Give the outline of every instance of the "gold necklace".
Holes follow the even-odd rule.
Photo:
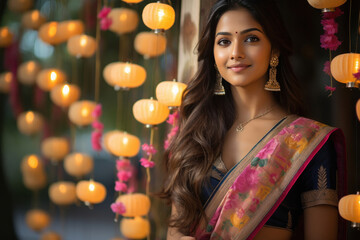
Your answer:
[[[245,126],[251,121],[259,118],[264,116],[273,110],[273,107],[270,107],[268,110],[244,122],[239,124],[236,128],[236,132],[240,132],[243,131]]]

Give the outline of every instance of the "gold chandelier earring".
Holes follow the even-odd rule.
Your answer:
[[[269,75],[269,79],[265,85],[265,88],[263,89],[270,91],[280,91],[280,85],[278,81],[276,79],[277,70],[276,67],[277,67],[279,63],[279,59],[278,56],[275,55],[271,57],[270,64]]]
[[[214,65],[216,72],[216,87],[215,85],[214,95],[225,95],[225,90],[223,85],[222,84],[222,77],[219,72],[216,65],[214,63]]]

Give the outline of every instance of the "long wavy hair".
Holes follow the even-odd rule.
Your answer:
[[[274,1],[270,0],[219,0],[212,8],[197,47],[199,67],[195,76],[188,82],[188,86],[184,93],[182,103],[180,107],[179,130],[165,154],[166,180],[161,196],[174,204],[178,213],[170,218],[169,226],[177,228],[180,232],[187,235],[193,233],[202,218],[206,218],[201,200],[201,189],[207,182],[209,173],[212,165],[221,152],[225,135],[235,121],[236,112],[229,83],[222,81],[227,95],[223,96],[213,95],[216,83],[216,74],[213,50],[216,26],[221,16],[227,11],[239,8],[246,8],[261,25],[270,41],[273,48],[277,49],[280,53],[277,78],[281,86],[281,92],[274,92],[275,98],[280,105],[289,113],[302,114],[301,101],[299,95],[297,81],[289,61],[292,47],[290,38],[281,19],[279,12]]]

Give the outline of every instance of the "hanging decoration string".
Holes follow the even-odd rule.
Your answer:
[[[101,36],[100,29],[100,21],[97,21],[96,28],[96,42],[97,50],[96,48],[95,71],[95,102],[99,102],[100,75],[100,40]],[[98,0],[97,3],[97,12],[98,14],[101,10],[101,0]]]
[[[351,51],[351,18],[352,4],[352,0],[350,0],[349,3],[349,25],[348,23],[349,27],[349,54]]]

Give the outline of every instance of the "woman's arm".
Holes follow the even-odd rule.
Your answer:
[[[167,240],[195,240],[195,238],[194,237],[186,236],[179,232],[177,228],[171,227],[169,227],[167,233]],[[177,214],[177,212],[176,208],[173,203],[172,205],[171,216],[173,216]]]
[[[317,205],[317,206],[306,208],[304,210],[304,232],[305,240],[337,240],[338,224],[338,211],[336,207],[329,205]]]

